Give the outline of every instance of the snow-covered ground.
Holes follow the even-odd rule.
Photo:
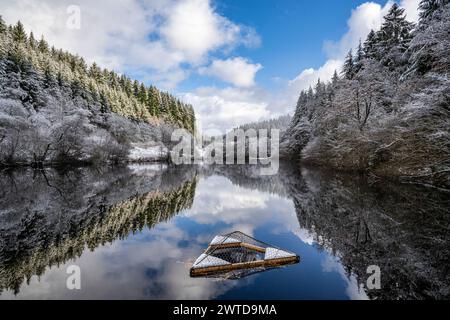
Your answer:
[[[133,144],[128,156],[129,160],[133,162],[144,162],[159,161],[167,159],[169,154],[169,150],[164,146],[148,146],[141,144]]]

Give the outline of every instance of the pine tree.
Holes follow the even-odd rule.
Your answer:
[[[82,74],[86,75],[87,73],[87,65],[85,61],[81,56],[79,59],[78,67],[82,73]]]
[[[321,97],[325,90],[325,85],[321,82],[320,77],[317,82],[315,87],[316,97]]]
[[[27,36],[22,23],[19,20],[16,25],[16,26],[13,27],[12,35],[13,39],[13,41],[18,42],[26,42],[27,38]]]
[[[28,40],[29,46],[32,50],[33,49],[36,47],[36,40],[35,40],[33,32],[30,32],[29,41]]]
[[[138,99],[141,103],[145,104],[146,103],[148,98],[147,95],[147,91],[145,85],[142,83],[141,82],[139,89],[138,95]]]
[[[101,70],[95,62],[94,62],[89,69],[88,73],[89,77],[93,78],[96,81],[100,81],[102,77],[102,73]]]
[[[195,115],[192,106],[186,105],[168,93],[163,93],[154,87],[147,88],[145,84],[132,80],[124,75],[118,76],[115,72],[99,68],[95,62],[88,68],[84,60],[78,56],[54,47],[50,49],[43,37],[37,42],[32,31],[28,37],[20,21],[14,26],[7,26],[0,17],[0,33],[8,34],[7,38],[0,34],[0,48],[2,57],[10,60],[14,70],[27,72],[27,70],[40,71],[45,88],[51,88],[57,85],[71,91],[74,98],[78,96],[100,106],[100,112],[111,111],[130,118],[143,121],[149,121],[149,116],[153,116],[173,125],[185,128],[190,131],[194,131]]]
[[[133,85],[133,93],[136,98],[138,98],[139,94],[139,89],[140,85],[138,81],[136,80],[134,80]]]
[[[350,80],[353,79],[353,78],[355,74],[355,68],[353,55],[352,50],[350,50],[345,60],[343,68],[342,73],[346,79]]]
[[[38,48],[41,53],[45,53],[48,52],[49,47],[43,36],[42,35],[41,39],[38,44]]]
[[[102,90],[100,93],[100,106],[101,104],[100,111],[102,113],[106,113],[108,111],[109,107],[108,108],[109,102],[106,96],[106,95]]]
[[[314,98],[314,92],[311,86],[310,86],[308,90],[307,96],[308,98],[308,100],[310,100]]]
[[[371,30],[368,35],[364,44],[363,51],[364,49],[364,56],[367,58],[372,58],[372,59],[376,58],[376,50],[377,42],[376,33],[373,31],[375,30]]]
[[[49,61],[47,59],[44,64],[44,79],[45,87],[48,88],[52,87],[55,83],[55,78],[54,80],[52,69]]]
[[[363,65],[364,53],[361,41],[360,39],[359,44],[357,50],[356,57],[355,55],[354,63],[355,73],[359,72],[362,69]]]
[[[339,76],[338,75],[337,70],[335,70],[332,78],[332,86],[335,87],[336,87],[337,84],[339,80]]]
[[[406,45],[411,39],[411,32],[414,26],[414,24],[407,21],[404,9],[400,8],[398,4],[394,3],[389,12],[384,18],[384,21],[380,30],[377,34],[379,41],[379,47],[382,49],[380,53],[385,55],[386,50],[390,50],[393,46],[403,46],[406,50]]]
[[[148,105],[150,114],[157,117],[160,115],[159,112],[159,107],[158,96],[159,94],[156,88],[152,86],[151,86],[148,91]]]
[[[0,34],[2,34],[6,32],[7,30],[7,26],[3,19],[1,15],[0,16]]]
[[[450,0],[422,0],[419,5],[420,15],[421,20],[425,19],[432,15],[435,11],[449,3],[450,3]]]

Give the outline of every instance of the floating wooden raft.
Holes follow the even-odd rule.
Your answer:
[[[240,232],[234,232],[223,236],[216,236],[202,255],[199,256],[190,270],[190,276],[197,277],[208,276],[230,272],[237,270],[254,269],[267,269],[297,263],[301,260],[296,254],[264,243]]]

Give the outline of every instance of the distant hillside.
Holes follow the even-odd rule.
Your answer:
[[[148,87],[141,83],[109,70],[99,68],[95,63],[88,67],[83,58],[49,46],[44,39],[36,40],[33,34],[27,35],[24,31],[23,25],[19,22],[14,26],[7,26],[0,16],[0,166],[31,164],[38,165],[49,163],[95,162],[156,159],[160,157],[159,152],[167,156],[167,141],[173,128],[183,128],[194,134],[195,114],[192,106],[183,103],[175,97],[152,86]]]
[[[305,162],[346,170],[355,170],[367,172],[374,176],[393,177],[404,181],[424,183],[450,189],[450,0],[422,0],[420,6],[420,23],[416,26],[406,20],[404,11],[395,3],[385,17],[380,31],[371,32],[366,40],[353,52],[349,52],[341,75],[335,74],[330,83],[318,82],[314,89],[301,92],[294,117],[281,143],[281,153],[284,157],[299,158]]]
[[[255,130],[266,129],[269,131],[273,129],[277,129],[280,130],[280,137],[287,129],[291,121],[291,116],[289,115],[285,115],[277,118],[266,120],[264,120],[257,122],[248,123],[240,126],[234,129],[240,129],[244,130],[253,129]]]

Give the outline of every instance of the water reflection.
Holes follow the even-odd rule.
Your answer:
[[[449,222],[448,211],[450,196],[445,193],[415,186],[372,183],[360,177],[338,175],[316,170],[297,170],[283,165],[278,176],[259,176],[257,168],[240,166],[226,167],[181,167],[136,166],[128,168],[96,170],[84,168],[65,172],[24,170],[0,174],[0,298],[68,298],[232,299],[251,298],[317,299],[406,298],[449,298]],[[298,253],[303,261],[298,265],[255,275],[238,281],[219,281],[212,279],[193,279],[189,277],[189,266],[216,234],[223,234],[239,230],[260,239]],[[66,266],[78,264],[82,271],[82,290],[66,289]],[[382,273],[382,290],[369,290],[365,287],[368,265],[379,265]]]

